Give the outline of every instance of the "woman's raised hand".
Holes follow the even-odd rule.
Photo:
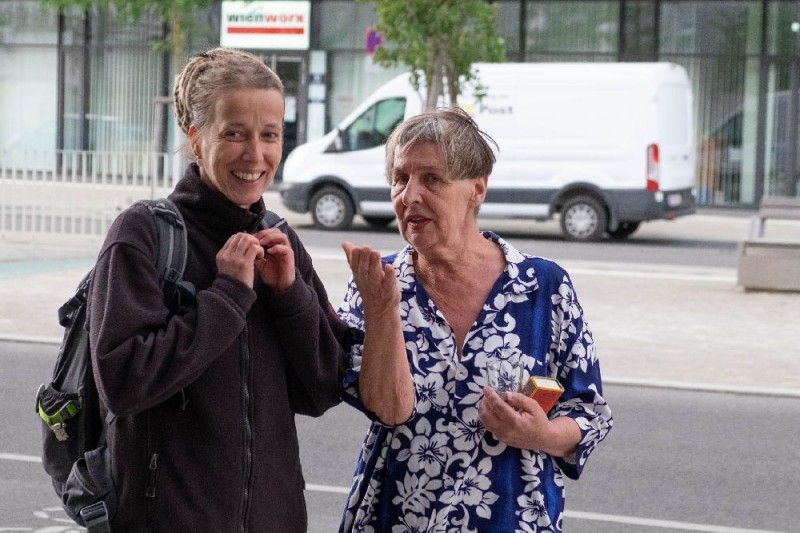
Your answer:
[[[286,290],[294,284],[296,278],[294,253],[286,234],[275,228],[260,230],[255,236],[265,252],[261,257],[256,258],[255,265],[262,280],[265,284],[277,291]]]

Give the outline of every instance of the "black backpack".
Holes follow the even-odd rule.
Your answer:
[[[36,398],[36,410],[42,421],[43,440],[42,463],[66,512],[77,523],[86,527],[90,533],[109,532],[109,523],[116,510],[116,495],[110,472],[111,460],[105,437],[105,424],[101,417],[99,397],[93,377],[88,335],[86,309],[87,296],[93,273],[91,269],[80,283],[73,296],[58,310],[59,322],[65,329],[51,383],[39,387]],[[187,255],[186,229],[182,215],[170,200],[140,200],[154,215],[158,231],[159,249],[157,268],[166,304],[173,313],[181,313],[193,303],[195,287],[182,279]],[[105,423],[113,421],[113,415],[109,413]]]

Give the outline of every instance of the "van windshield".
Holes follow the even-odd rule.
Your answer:
[[[361,150],[383,146],[394,128],[403,120],[405,113],[406,98],[399,97],[378,101],[366,110],[347,127],[343,131],[342,139],[343,143],[342,151],[350,151]]]

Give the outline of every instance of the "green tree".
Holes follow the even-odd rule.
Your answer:
[[[378,19],[376,28],[384,40],[384,45],[375,50],[374,61],[383,66],[407,65],[411,70],[411,83],[417,90],[423,80],[427,87],[426,108],[431,110],[435,107],[440,96],[445,95],[445,82],[450,105],[455,106],[465,84],[478,82],[471,66],[475,62],[502,62],[505,56],[504,41],[498,36],[495,7],[484,0],[357,0],[374,5]]]
[[[183,52],[186,33],[191,27],[193,23],[193,11],[205,9],[215,4],[215,0],[40,0],[46,5],[62,10],[68,8],[76,8],[84,10],[94,7],[103,10],[114,9],[119,17],[135,20],[146,13],[154,13],[169,25],[170,31],[168,44],[172,50],[177,69],[183,61]]]

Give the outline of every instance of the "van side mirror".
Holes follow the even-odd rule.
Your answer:
[[[343,132],[338,126],[335,130],[335,134],[331,143],[327,147],[323,153],[334,153],[341,152],[345,151],[345,141]]]
[[[344,144],[343,133],[341,129],[337,127],[336,130],[336,134],[333,141],[333,146],[336,152],[340,152],[344,150]]]

